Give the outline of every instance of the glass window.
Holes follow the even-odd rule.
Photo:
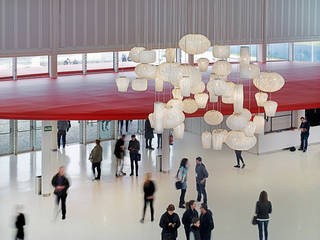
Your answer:
[[[188,54],[182,50],[181,51],[181,63],[188,63],[189,62],[188,59]]]
[[[41,149],[42,132],[41,129],[42,125],[42,121],[38,120],[36,121],[34,121],[35,126],[34,127],[35,131],[34,138],[34,149]]]
[[[67,54],[65,55],[58,55],[58,72],[65,72],[78,71],[82,71],[82,54]]]
[[[129,51],[120,51],[119,54],[119,68],[123,68],[134,67],[138,65],[138,63],[133,62],[129,56]]]
[[[103,121],[98,121],[100,125],[100,139],[108,139],[113,137],[114,135],[114,121],[106,120],[101,120]]]
[[[113,52],[102,52],[100,53],[88,53],[87,56],[87,70],[107,69],[113,69]]]
[[[12,58],[0,58],[0,78],[11,77],[12,75]]]
[[[31,121],[29,120],[18,120],[18,134],[17,132],[18,142],[17,151],[20,152],[32,150],[31,141]]]
[[[0,120],[0,154],[4,154],[11,153],[10,138],[10,120]]]
[[[70,121],[71,125],[71,126],[67,134],[66,139],[68,144],[73,143],[79,143],[80,141],[80,121]]]
[[[201,58],[207,58],[211,64],[212,62],[213,64],[214,60],[212,53],[212,47],[210,47],[209,50],[202,54],[195,55],[194,58],[194,62],[197,63],[197,60]]]
[[[287,43],[280,43],[278,44],[268,44],[267,47],[267,53],[266,55],[267,61],[274,61],[285,60],[289,60],[289,44]]]
[[[17,60],[17,75],[23,75],[42,74],[48,74],[49,70],[48,69],[48,56],[36,56],[32,57],[18,57]]]
[[[230,62],[239,62],[240,60],[240,47],[243,46],[247,46],[251,49],[250,50],[251,61],[257,61],[257,45],[233,45],[231,46],[230,47],[230,56],[228,60]]]
[[[98,130],[97,121],[95,120],[89,120],[91,121],[86,121],[86,131],[87,137],[86,141],[88,142],[95,141],[98,137]]]
[[[313,42],[297,42],[299,43],[294,43],[294,60],[297,61],[311,62],[312,60],[312,54]]]
[[[155,64],[158,65],[164,62],[166,62],[166,57],[165,53],[166,49],[159,49],[155,50],[156,52],[156,60]]]
[[[313,57],[314,57],[313,61],[316,62],[320,62],[320,42],[313,42]]]

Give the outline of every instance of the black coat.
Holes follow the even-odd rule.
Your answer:
[[[119,159],[122,159],[124,155],[124,147],[122,150],[121,146],[124,146],[124,140],[122,140],[121,138],[117,140],[114,151],[115,156]]]
[[[145,138],[148,139],[152,139],[154,136],[153,132],[153,128],[152,128],[149,120],[146,120],[145,123]]]
[[[256,204],[256,214],[258,219],[269,219],[269,214],[272,213],[272,206],[270,201],[263,203],[265,202],[260,202],[259,200]]]
[[[200,233],[200,228],[195,226],[192,226],[190,229],[190,240],[200,240],[202,239]]]
[[[171,216],[173,220],[171,221],[176,225],[173,227],[167,225],[170,223],[170,217],[168,212],[165,212],[161,217],[160,222],[159,224],[162,229],[161,238],[163,240],[174,240],[177,238],[178,234],[177,230],[180,226],[181,225],[180,221],[179,216],[175,213]]]
[[[184,226],[184,228],[189,230],[191,226],[192,222],[193,217],[194,218],[198,218],[199,214],[198,216],[198,213],[196,209],[193,210],[189,209],[185,211],[182,218],[182,222]]]
[[[15,224],[17,229],[17,233],[16,238],[19,239],[24,239],[24,231],[23,227],[25,226],[25,219],[24,214],[20,213],[19,214],[17,217]]]
[[[62,196],[67,196],[67,191],[70,186],[68,179],[63,175],[62,178],[62,185],[60,185],[66,187],[62,190],[60,191],[55,190],[54,193],[55,195]],[[52,179],[52,186],[56,188],[58,185],[58,180],[59,174],[56,174]]]
[[[211,238],[211,232],[214,228],[214,224],[213,220],[212,213],[209,209],[205,214],[201,214],[200,217],[200,230],[201,240],[210,240]]]
[[[148,199],[147,198],[154,195],[156,189],[155,188],[155,183],[154,185],[153,181],[150,180],[148,183],[145,183],[143,188],[144,192],[144,199]]]

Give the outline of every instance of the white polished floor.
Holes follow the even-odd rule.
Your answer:
[[[13,239],[12,217],[14,212],[14,206],[19,203],[24,205],[27,219],[26,234],[26,239],[33,240],[48,239],[98,239],[160,239],[159,218],[169,203],[178,204],[179,193],[174,189],[174,176],[179,162],[182,157],[188,157],[191,161],[191,168],[188,180],[187,200],[196,198],[194,172],[194,157],[202,156],[210,174],[207,186],[209,208],[214,212],[215,228],[212,238],[222,240],[241,239],[245,240],[258,239],[257,229],[250,224],[254,211],[255,203],[261,190],[266,190],[273,205],[272,219],[269,228],[270,239],[281,240],[311,240],[320,239],[320,156],[319,145],[310,146],[308,153],[283,151],[260,156],[244,153],[243,155],[248,167],[244,169],[234,169],[235,159],[234,153],[228,149],[221,151],[205,150],[201,149],[199,136],[186,133],[184,141],[176,141],[171,152],[171,159],[172,171],[168,173],[156,173],[155,166],[155,161],[158,151],[143,151],[143,159],[139,178],[127,176],[115,179],[114,174],[112,157],[113,147],[111,142],[103,142],[104,158],[102,170],[102,182],[91,182],[91,168],[87,157],[93,145],[84,146],[78,145],[69,145],[57,161],[57,166],[64,162],[67,168],[66,172],[72,182],[67,201],[67,220],[63,221],[59,219],[53,221],[54,200],[52,196],[45,198],[34,194],[34,177],[40,173],[41,153],[28,153],[15,156],[0,157],[0,234],[2,240]],[[138,223],[142,212],[142,193],[143,173],[152,170],[157,187],[155,204],[156,218],[154,223],[149,222],[150,216],[148,210],[145,224]],[[179,231],[179,239],[185,239],[182,227]],[[129,174],[129,162],[126,158],[125,170]],[[177,214],[182,215],[180,208]]]

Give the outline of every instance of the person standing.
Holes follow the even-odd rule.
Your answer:
[[[154,182],[151,179],[151,173],[147,173],[146,176],[143,188],[144,194],[144,201],[143,216],[141,220],[139,221],[142,223],[144,223],[145,214],[147,206],[147,202],[148,203],[150,204],[151,218],[152,223],[154,220],[154,212],[153,203],[155,190],[156,190]]]
[[[102,146],[100,145],[100,141],[98,138],[96,141],[96,145],[92,150],[90,154],[89,159],[91,161],[92,165],[92,169],[93,175],[95,180],[100,180],[101,174],[101,164],[102,160],[103,150]],[[97,169],[97,177],[95,177],[95,169]]]
[[[200,217],[200,230],[201,240],[211,240],[211,233],[214,228],[214,223],[213,219],[212,212],[208,209],[206,204],[202,203],[200,207],[201,214]]]
[[[237,165],[233,166],[236,168],[240,168],[240,160],[242,164],[242,168],[246,167],[245,166],[244,159],[243,161],[242,155],[242,151],[240,150],[235,150],[235,154],[237,159]]]
[[[157,134],[157,146],[158,150],[160,148],[162,148],[162,134],[160,133],[161,134]]]
[[[195,218],[198,218],[198,213],[196,209],[196,203],[193,199],[186,204],[187,206],[187,208],[183,215],[182,220],[182,222],[184,226],[186,237],[187,240],[191,239],[190,238],[190,232],[191,226],[193,222],[191,221]]]
[[[153,127],[152,129],[151,124],[148,118],[146,121],[145,119],[145,131],[146,147],[147,149],[154,150],[154,148],[152,148],[152,140],[154,136],[153,131]]]
[[[25,217],[23,213],[22,212],[22,206],[18,205],[17,208],[17,210],[18,214],[16,218],[15,225],[17,229],[16,238],[14,239],[19,240],[23,240],[25,235],[24,234],[24,227],[26,224]]]
[[[58,207],[60,201],[61,200],[62,219],[64,220],[66,217],[66,205],[67,191],[70,186],[69,181],[65,176],[64,173],[64,167],[60,167],[59,170],[59,172],[53,177],[51,182],[53,187],[55,188],[54,193],[56,196],[56,203]]]
[[[162,229],[161,236],[161,240],[176,240],[178,236],[178,232],[177,231],[181,224],[180,221],[178,214],[175,213],[175,208],[173,204],[170,204],[167,209],[167,210],[161,217],[160,222],[159,224]]]
[[[122,135],[122,137],[121,138],[117,140],[114,151],[114,153],[116,157],[116,172],[115,176],[118,177],[122,175],[126,175],[127,174],[123,172],[124,161],[125,147],[125,139],[126,135]]]
[[[135,135],[131,135],[131,141],[130,139],[128,149],[130,153],[131,171],[130,175],[131,177],[134,173],[134,165],[135,163],[135,168],[136,176],[138,176],[138,161],[140,160],[140,156],[139,152],[140,148],[140,142],[137,140]]]
[[[177,180],[181,182],[181,191],[179,203],[179,208],[185,208],[184,203],[185,205],[185,196],[187,188],[187,179],[188,169],[189,167],[188,160],[187,158],[183,158],[181,161],[180,166],[177,173],[176,178]]]
[[[58,121],[57,124],[57,128],[58,130],[57,135],[57,139],[58,149],[60,149],[61,141],[62,140],[63,149],[64,147],[65,149],[66,141],[66,134],[69,130],[71,126],[71,125],[70,121]]]
[[[194,218],[193,217],[192,222],[190,229],[190,234],[189,238],[186,239],[195,240],[200,240],[202,239],[200,233],[200,219],[198,218]]]
[[[310,127],[310,123],[303,117],[301,117],[301,124],[299,130],[300,128],[301,134],[301,144],[299,149],[298,150],[305,152],[307,151],[308,143],[309,133]]]
[[[262,240],[263,240],[263,230],[264,228],[264,232],[265,240],[269,239],[268,238],[268,224],[270,219],[268,215],[272,213],[272,205],[270,201],[268,200],[268,196],[266,191],[263,191],[260,193],[259,200],[256,204],[256,211],[257,219],[259,234],[259,239]]]
[[[206,185],[206,180],[208,177],[208,173],[205,166],[202,162],[202,158],[201,157],[197,157],[196,160],[196,169],[195,167],[196,174],[196,178],[197,190],[198,194],[197,199],[198,202],[201,202],[201,198],[203,194],[203,203],[207,204],[207,195],[205,187]]]

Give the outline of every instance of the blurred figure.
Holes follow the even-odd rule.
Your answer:
[[[197,199],[198,202],[201,202],[201,198],[203,194],[203,203],[207,204],[207,195],[205,187],[206,185],[206,180],[208,177],[208,173],[205,166],[202,162],[202,158],[201,157],[197,157],[196,160],[196,169],[195,167],[196,175],[196,186],[198,194]]]
[[[181,188],[181,192],[179,202],[179,208],[185,208],[184,203],[185,205],[185,196],[187,187],[187,183],[188,167],[189,167],[188,160],[187,158],[183,158],[181,161],[180,166],[177,173],[176,177],[178,181],[180,181],[182,186]]]
[[[59,206],[60,199],[61,201],[62,219],[64,220],[66,217],[66,205],[67,191],[70,185],[69,182],[69,180],[65,177],[64,172],[64,167],[60,167],[59,170],[59,171],[52,179],[52,186],[55,188],[54,193],[56,196],[56,205]]]
[[[157,146],[158,150],[160,148],[162,148],[162,134],[160,133],[161,134],[157,134],[157,144],[158,142]]]
[[[151,216],[151,220],[153,223],[154,219],[154,212],[153,203],[155,190],[156,190],[154,182],[151,179],[151,173],[146,173],[145,180],[143,188],[144,194],[144,201],[143,216],[141,220],[139,221],[142,223],[144,223],[145,214],[147,206],[148,201],[150,205]]]
[[[190,238],[190,232],[191,226],[193,222],[191,221],[195,218],[198,218],[198,213],[196,209],[196,203],[193,199],[186,204],[187,208],[183,215],[182,220],[182,222],[184,226],[186,237],[187,240],[191,239]]]
[[[23,206],[21,205],[17,205],[17,215],[15,223],[15,228],[16,226],[17,231],[16,235],[15,240],[23,240],[24,238],[24,227],[26,224],[25,217],[23,213]]]
[[[192,219],[192,223],[190,229],[190,237],[186,239],[195,240],[200,240],[202,239],[200,233],[200,219],[196,217]]]
[[[137,140],[135,135],[131,135],[131,141],[130,139],[128,149],[130,153],[131,172],[130,175],[131,177],[134,173],[134,165],[135,163],[135,168],[136,176],[138,176],[138,161],[140,161],[140,157],[141,157],[139,153],[140,147],[140,142]]]
[[[146,147],[147,149],[154,150],[154,148],[152,148],[152,140],[154,136],[153,129],[151,126],[149,119],[148,119],[146,120],[145,121],[145,131]]]
[[[90,160],[92,164],[92,168],[93,174],[95,180],[100,180],[101,174],[101,165],[103,153],[103,149],[101,145],[100,146],[100,141],[98,138],[96,141],[96,145],[92,150],[90,154],[89,159]],[[95,170],[97,167],[97,171],[98,175],[96,178],[95,174]]]
[[[257,219],[259,234],[259,239],[262,240],[263,240],[263,229],[264,227],[264,232],[265,240],[269,239],[268,238],[268,224],[270,219],[268,215],[272,213],[272,205],[270,201],[268,200],[268,196],[266,191],[263,191],[260,193],[259,200],[256,204],[256,211]]]
[[[124,161],[125,147],[125,139],[126,135],[122,135],[122,137],[121,138],[117,140],[114,151],[114,153],[116,157],[116,172],[115,176],[118,177],[122,175],[126,175],[127,174],[123,172]]]
[[[160,222],[159,224],[162,229],[161,238],[161,240],[173,240],[177,239],[178,235],[178,231],[177,230],[180,226],[180,220],[178,214],[174,213],[175,209],[174,205],[172,204],[170,204],[167,209],[167,210],[161,217]]]
[[[245,164],[242,157],[242,151],[238,150],[235,150],[235,152],[237,160],[237,165],[233,166],[236,168],[240,168],[240,160],[242,163],[242,168],[246,167],[245,166]]]
[[[208,206],[204,203],[202,203],[200,207],[201,214],[200,217],[200,230],[201,240],[211,240],[211,233],[214,228],[214,223],[212,213],[207,207]]]
[[[70,121],[58,121],[57,124],[57,128],[58,130],[57,135],[57,139],[58,149],[60,149],[61,141],[62,140],[63,149],[64,147],[65,149],[66,141],[66,134],[69,130],[71,126],[71,125]]]
[[[310,127],[310,123],[303,117],[301,117],[301,124],[299,128],[301,132],[301,144],[299,149],[298,150],[305,152],[307,151],[308,144],[308,140]]]
[[[120,134],[122,135],[123,123],[124,120],[118,120],[118,129]]]

